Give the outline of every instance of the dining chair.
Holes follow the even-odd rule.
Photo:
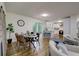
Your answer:
[[[33,42],[31,42],[35,48],[36,48],[34,44],[32,43],[37,42],[38,42],[39,46],[40,44],[39,40],[40,34],[38,33],[36,33],[36,37],[35,38],[31,38],[31,41]]]
[[[18,35],[16,32],[15,34],[17,41],[18,48],[20,48],[21,45],[25,50],[27,46],[28,45],[25,40],[23,36],[22,35]]]
[[[39,44],[40,45],[39,39],[40,35],[39,33],[36,33],[37,37],[36,36],[36,40]]]
[[[35,41],[34,38],[28,38],[31,39],[30,41],[34,48],[36,49],[35,45],[34,44]]]
[[[15,33],[15,36],[17,40],[17,45],[19,48],[19,37],[18,33]]]
[[[31,32],[31,34],[34,34],[34,32]]]

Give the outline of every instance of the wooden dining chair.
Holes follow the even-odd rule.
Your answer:
[[[15,36],[17,40],[17,45],[19,45],[19,37],[18,33],[15,33]]]
[[[15,35],[17,40],[17,44],[20,49],[20,45],[21,46],[25,49],[26,49],[28,44],[26,42],[23,36],[22,35],[18,35],[16,32]]]

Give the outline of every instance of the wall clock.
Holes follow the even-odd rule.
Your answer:
[[[26,23],[22,20],[18,20],[17,22],[18,26],[23,27],[25,24]]]

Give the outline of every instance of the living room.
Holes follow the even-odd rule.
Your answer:
[[[2,5],[1,10],[5,12],[2,14],[0,14],[6,16],[0,19],[5,19],[5,22],[5,23],[4,22],[4,21],[0,21],[3,23],[3,25],[0,26],[3,26],[2,29],[4,29],[2,33],[2,31],[1,29],[2,34],[1,35],[3,36],[0,36],[3,43],[0,44],[3,44],[3,49],[0,49],[0,51],[2,51],[0,55],[15,56],[72,56],[79,55],[79,50],[78,52],[79,46],[79,3],[77,2],[1,2],[1,6],[0,4],[1,7]],[[58,46],[59,44],[62,46]],[[5,24],[5,26],[4,28],[4,24]],[[60,44],[61,43],[62,43],[64,44]],[[4,33],[4,37],[3,35]]]

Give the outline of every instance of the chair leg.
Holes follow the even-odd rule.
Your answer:
[[[38,37],[37,41],[40,47],[40,45],[39,38]]]
[[[34,46],[33,42],[31,42],[35,49],[36,49],[35,44]]]
[[[40,42],[38,41],[39,46],[40,46]]]
[[[17,48],[19,49],[20,48],[19,43],[18,41],[17,43]]]

